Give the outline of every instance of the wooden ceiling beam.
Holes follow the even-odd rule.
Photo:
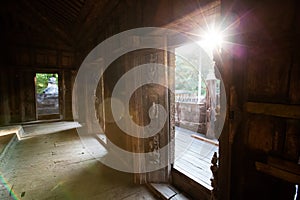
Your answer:
[[[50,2],[46,1],[44,1],[40,3],[44,4],[43,5],[52,10],[52,12],[56,13],[55,16],[58,17],[62,18],[70,23],[70,22],[74,21],[75,18],[77,18],[77,15],[68,11],[69,10],[62,7],[63,6],[56,4],[58,3],[53,3],[49,1]],[[52,17],[54,17],[53,15]]]
[[[51,26],[55,26],[55,28],[59,28],[60,29],[64,31],[62,32],[66,32],[65,29],[66,27],[61,25],[61,22],[59,21],[69,21],[69,20],[66,16],[62,16],[56,9],[51,6],[51,8],[46,2],[43,1],[39,2],[33,2],[29,5],[27,6],[30,6],[32,10],[38,10],[37,15],[45,21],[43,22],[44,24],[47,19]],[[53,19],[58,19],[55,24],[54,24],[50,21]],[[22,1],[26,1],[28,0],[24,0]]]
[[[86,0],[82,2],[78,0],[77,0],[70,0],[65,2],[68,4],[70,4],[75,5],[80,8],[80,11],[81,9],[84,5]],[[72,3],[70,2],[72,1]]]
[[[79,16],[80,10],[82,8],[75,8],[74,5],[68,3],[64,1],[49,1],[50,4],[55,6],[55,8],[59,9],[62,14],[67,13],[68,13],[68,14],[73,16],[73,21]]]
[[[23,1],[19,1],[31,12],[28,12],[36,15],[36,17],[31,17],[34,19],[36,19],[40,21],[40,23],[44,24],[44,27],[47,27],[53,33],[58,37],[64,41],[69,45],[74,46],[74,42],[73,41],[70,37],[71,36],[70,34],[66,34],[65,29],[63,31],[61,28],[54,24],[50,22],[48,18],[35,8],[33,7],[31,3],[27,2],[27,0],[21,0]]]
[[[59,11],[55,8],[51,6],[49,6],[46,4],[43,6],[47,6],[48,11],[49,9],[48,15],[48,19],[51,21],[55,21],[56,24],[59,24],[64,26],[65,28],[70,26],[71,22],[72,23],[71,19],[68,18],[68,16],[62,16]],[[71,18],[73,18],[72,16]]]
[[[83,6],[74,26],[72,30],[73,33],[77,35],[74,35],[74,36],[76,43],[79,37],[78,34],[80,34],[84,28],[83,28],[86,23],[87,23],[89,16],[90,13],[94,11],[92,11],[93,9],[96,2],[97,4],[97,0],[86,0],[84,6]],[[99,1],[98,2],[99,4]]]
[[[44,26],[42,23],[35,19],[31,16],[28,15],[24,9],[14,8],[13,17],[13,23],[17,24],[21,23],[23,28],[19,30],[19,27],[14,28],[10,26],[9,27],[9,28],[4,34],[8,35],[6,39],[8,43],[10,41],[14,43],[17,42],[21,42],[18,44],[28,43],[25,45],[29,46],[32,45],[31,43],[37,40],[37,41],[38,42],[33,44],[38,44],[41,39],[42,38],[46,38],[46,40],[48,40],[52,41],[56,39],[60,39],[59,40],[58,44],[62,39],[57,37],[55,34],[49,34],[49,30],[47,31],[43,28]],[[65,43],[66,46],[71,47],[71,45],[67,43]]]
[[[94,7],[93,11],[88,14],[84,19],[84,21],[80,23],[81,25],[77,31],[77,35],[74,37],[76,42],[77,46],[81,46],[84,40],[83,39],[89,38],[93,38],[97,39],[94,37],[97,33],[98,28],[99,30],[99,26],[102,26],[104,21],[108,19],[107,18],[112,12],[119,4],[121,0],[115,1],[110,1],[108,0],[102,3],[103,4],[98,4],[96,7],[94,3],[91,3],[96,0],[90,0],[89,3],[90,5],[94,6]],[[85,10],[89,10],[88,5],[85,9]],[[85,15],[85,13],[82,14]]]
[[[221,11],[221,6],[220,1],[214,1],[203,6],[198,9],[181,18],[176,19],[168,24],[167,23],[164,27],[176,30],[180,32],[181,32],[193,35],[199,36],[203,30],[207,28],[207,26],[216,21],[220,15]]]
[[[93,0],[86,0],[85,4],[84,5],[81,10],[80,15],[79,13],[78,20],[79,24],[82,24],[86,22],[88,17],[90,13],[92,13],[94,8],[96,7],[94,6],[99,6],[99,5],[101,1]],[[78,29],[78,28],[79,27],[75,28]],[[107,0],[103,0],[105,1]]]
[[[79,14],[84,4],[80,5],[82,4],[77,4],[77,1],[75,0],[71,3],[70,1],[60,1],[59,0],[60,4],[64,5],[64,6],[69,8],[73,10],[75,13],[76,11],[77,16]]]

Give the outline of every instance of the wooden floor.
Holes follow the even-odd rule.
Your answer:
[[[131,175],[113,170],[103,165],[91,156],[83,146],[75,129],[52,134],[48,134],[50,125],[44,124],[36,127],[28,126],[24,128],[27,137],[23,140],[19,141],[15,139],[11,146],[7,148],[4,155],[0,156],[0,200],[17,199],[35,199],[39,200],[44,199],[115,199],[157,199],[143,186],[133,185]],[[210,185],[210,179],[212,175],[210,170],[211,160],[213,153],[218,150],[218,146],[192,137],[195,133],[182,128],[176,127],[175,155],[176,157],[174,168],[209,189],[212,189]],[[76,124],[56,124],[55,131],[66,128],[70,126],[76,126]],[[7,142],[8,137],[1,137],[0,141]]]
[[[65,199],[74,200],[110,199],[137,200],[143,199],[150,200],[157,199],[143,186],[133,184],[131,175],[113,170],[103,165],[92,157],[82,145],[78,136],[74,129],[53,134],[42,135],[19,141],[15,141],[1,158],[0,163],[0,200],[20,199],[41,200],[47,199],[51,200],[56,199],[61,200]]]
[[[214,153],[214,152],[218,152],[218,146],[211,143],[194,138],[192,135],[197,133],[178,127],[176,127],[175,132],[175,161],[174,168],[181,172],[190,178],[199,183],[205,187],[210,190],[212,189],[211,184],[210,178],[212,178],[212,173],[210,169],[211,163],[211,159]]]

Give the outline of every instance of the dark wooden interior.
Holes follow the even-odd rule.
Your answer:
[[[219,168],[217,177],[218,181],[216,193],[217,199],[237,200],[242,199],[295,199],[295,185],[300,183],[300,54],[299,46],[300,30],[299,0],[278,1],[222,0],[67,0],[38,0],[34,1],[24,0],[5,0],[0,3],[0,68],[0,125],[3,126],[37,121],[34,76],[40,72],[59,73],[60,112],[59,120],[73,120],[72,109],[72,91],[77,72],[84,59],[95,46],[109,37],[126,30],[141,27],[164,27],[191,34],[195,28],[205,25],[205,17],[218,20],[227,26],[227,34],[221,54],[215,53],[214,59],[224,81],[227,101],[226,121],[219,142]],[[115,84],[121,76],[135,65],[150,62],[148,55],[155,55],[157,63],[174,66],[174,58],[162,50],[148,49],[122,56],[109,67],[99,85],[98,98],[109,97]],[[173,107],[171,97],[166,89],[151,85],[139,88],[134,94],[130,109],[134,121],[141,126],[150,122],[146,112],[153,101],[164,105],[170,113],[170,121],[172,122]],[[195,199],[205,199],[209,198],[196,183],[192,182],[177,172],[173,172],[173,178],[168,177],[167,170],[156,173],[150,173],[144,176],[134,175],[135,183],[164,182],[172,183]],[[113,123],[100,119],[100,124],[105,124],[107,137],[119,146],[131,151],[144,152],[154,150],[144,144],[152,141],[145,140],[141,146],[133,147],[136,143],[135,139],[127,136]],[[172,126],[164,126],[163,131],[167,135],[173,131]],[[162,146],[167,142],[168,138],[160,138]],[[79,108],[87,111],[92,108]],[[101,87],[105,92],[101,94]],[[159,181],[154,177],[160,177]]]

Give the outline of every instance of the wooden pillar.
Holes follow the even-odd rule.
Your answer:
[[[21,121],[24,122],[29,121],[33,121],[37,119],[36,116],[36,101],[35,82],[34,83],[35,72],[33,71],[23,71],[21,76],[20,77],[20,92],[19,90],[20,96],[20,102],[19,100],[20,107]]]
[[[71,70],[62,70],[60,79],[59,84],[60,92],[59,90],[60,102],[60,112],[62,115],[64,120],[71,120],[73,119],[72,112],[72,91],[73,87],[72,86],[74,82],[74,78],[75,74],[76,73]]]
[[[216,82],[217,80],[215,76],[213,68],[214,67],[213,65],[211,69],[210,69],[206,79],[207,87],[206,101],[207,111],[207,129],[206,136],[209,138],[214,139],[215,137],[215,130],[216,112]]]

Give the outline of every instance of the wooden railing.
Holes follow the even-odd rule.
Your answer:
[[[205,103],[195,104],[197,103],[185,102],[176,102],[175,107],[175,121],[176,125],[189,130],[201,133],[206,133],[206,125],[207,121],[206,116],[206,110]]]

